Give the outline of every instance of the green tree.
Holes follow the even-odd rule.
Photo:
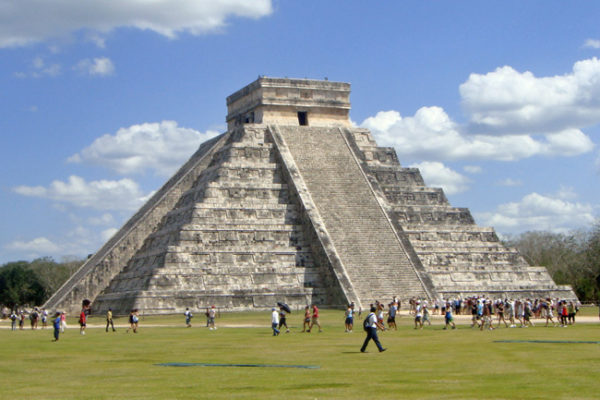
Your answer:
[[[0,303],[7,305],[9,307],[14,308],[18,305],[22,305],[26,304],[33,305],[41,305],[47,297],[46,289],[32,270],[28,268],[28,263],[23,261],[5,264],[0,270]]]

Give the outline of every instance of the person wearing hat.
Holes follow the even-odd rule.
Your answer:
[[[279,314],[276,309],[277,308],[272,308],[272,312],[271,314],[272,318],[272,322],[273,336],[275,336],[279,335],[280,332],[278,328],[279,320]]]
[[[360,350],[363,354],[364,353],[369,342],[372,339],[375,343],[380,353],[387,350],[382,346],[378,338],[377,332],[377,328],[384,329],[384,326],[377,321],[377,317],[375,313],[377,309],[375,306],[371,306],[369,315],[365,321],[364,327],[367,335],[363,344]]]

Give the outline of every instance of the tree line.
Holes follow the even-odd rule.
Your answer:
[[[571,285],[580,301],[597,303],[600,299],[600,221],[592,229],[584,231],[577,231],[566,234],[541,231],[528,232],[503,240],[505,246],[517,248],[530,265],[546,267],[556,284],[561,284]]]
[[[43,257],[30,262],[24,261],[9,262],[0,266],[0,304],[8,307],[14,309],[19,306],[29,305],[30,306],[37,306],[43,304],[82,264],[84,260],[69,260],[62,262],[55,262],[51,257]]]

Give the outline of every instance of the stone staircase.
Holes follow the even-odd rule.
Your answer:
[[[279,126],[278,131],[290,152],[322,220],[326,230],[341,260],[346,273],[360,301],[364,306],[377,299],[387,301],[397,294],[405,299],[413,296],[429,297],[420,280],[392,226],[348,146],[339,128],[320,128]]]
[[[552,293],[558,297],[575,298],[571,290],[556,285],[544,268],[529,266],[517,250],[503,246],[493,229],[477,226],[468,209],[452,207],[441,189],[427,187],[417,168],[402,168],[393,149],[377,146],[369,131],[364,129],[353,129],[348,131],[365,171],[376,183],[389,205],[389,214],[392,220],[400,226],[430,277],[438,293],[445,297],[487,294],[493,296],[531,297],[546,296]]]

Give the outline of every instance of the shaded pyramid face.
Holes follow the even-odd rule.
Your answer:
[[[477,227],[468,209],[452,207],[441,189],[427,187],[417,168],[402,168],[392,148],[379,147],[368,130],[352,127],[348,118],[350,85],[325,81],[262,78],[228,97],[228,132],[205,143],[139,211],[50,298],[45,307],[77,312],[83,299],[93,300],[93,310],[99,314],[109,309],[121,315],[136,307],[147,314],[176,313],[213,305],[226,310],[268,309],[282,301],[297,309],[311,303],[339,307],[352,302],[363,308],[378,300],[387,303],[393,298],[451,298],[475,295],[498,298],[555,297],[576,299],[570,287],[557,286],[543,267],[530,267],[516,250],[504,247],[492,228]]]

